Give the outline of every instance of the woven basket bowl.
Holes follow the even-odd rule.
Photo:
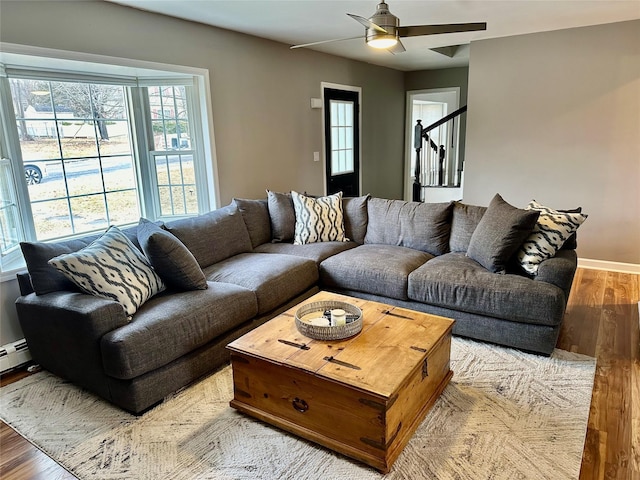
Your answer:
[[[312,302],[301,307],[296,311],[295,318],[296,327],[301,334],[310,338],[320,340],[339,340],[351,337],[359,333],[362,329],[363,324],[362,311],[356,306],[345,302],[337,301],[322,301],[318,302]],[[349,315],[356,315],[357,319],[344,325],[338,326],[322,326],[312,325],[301,320],[306,315],[317,312],[320,317],[325,310],[342,309]]]

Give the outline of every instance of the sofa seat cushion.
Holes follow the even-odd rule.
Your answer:
[[[492,273],[464,254],[452,252],[436,258],[411,273],[408,282],[408,295],[411,300],[457,310],[525,323],[553,326],[560,325],[565,307],[565,297],[562,289],[544,282],[537,282],[520,275]]]
[[[255,295],[250,290],[231,284],[209,282],[208,289],[169,293],[155,297],[143,305],[134,316],[130,323],[110,332],[103,336],[100,343],[105,373],[110,376],[121,379],[131,379],[161,367],[205,344],[256,316],[257,312],[257,301]]]
[[[404,247],[389,245],[366,244],[331,257],[321,263],[320,268],[320,275],[321,283],[329,287],[352,290],[404,300],[408,299],[407,293],[408,277],[411,272],[434,257],[430,254]]]
[[[235,256],[204,269],[205,275],[209,281],[232,283],[248,289],[254,292],[257,298],[259,315],[269,312],[312,287],[318,280],[318,271],[315,261],[290,255],[258,253],[246,253]]]
[[[314,261],[319,265],[323,261],[329,257],[358,246],[356,242],[320,242],[301,245],[296,245],[289,243],[266,243],[255,248],[254,252],[265,253],[271,253],[292,255],[310,259]]]

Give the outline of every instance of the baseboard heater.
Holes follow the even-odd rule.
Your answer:
[[[0,349],[0,373],[10,370],[26,363],[31,359],[31,357],[27,343],[25,339],[21,339],[14,342],[4,345]]]

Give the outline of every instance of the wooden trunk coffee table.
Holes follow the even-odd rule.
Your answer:
[[[321,292],[306,301],[269,321],[230,344],[235,398],[229,404],[240,411],[372,466],[386,474],[452,376],[449,363],[453,320],[378,303],[325,292]],[[363,329],[357,336],[337,341],[321,341],[308,338],[297,331],[294,319],[296,310],[307,302],[338,300],[357,305],[363,312]]]

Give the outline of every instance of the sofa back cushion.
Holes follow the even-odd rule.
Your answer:
[[[38,296],[57,291],[81,291],[76,285],[55,268],[48,264],[49,260],[60,255],[76,252],[86,247],[101,236],[101,234],[93,234],[82,237],[59,242],[21,242],[20,246],[26,263],[33,290]],[[121,230],[133,244],[141,250],[136,236],[137,226]]]
[[[240,199],[234,198],[232,203],[236,205],[241,214],[247,228],[253,248],[263,244],[271,242],[271,224],[267,199],[258,200],[246,199]]]
[[[427,203],[371,198],[367,203],[368,219],[368,225],[364,244],[377,244],[396,245],[411,248],[435,255],[441,255],[449,251],[449,240],[452,203]]]
[[[345,236],[356,243],[363,244],[367,232],[368,218],[367,206],[370,194],[358,197],[346,197],[342,199],[345,235]]]
[[[196,259],[202,269],[232,256],[252,251],[252,246],[248,231],[241,214],[235,205],[232,204],[196,217],[187,218],[167,223],[164,228],[172,233],[186,246]]]
[[[451,230],[449,246],[451,252],[466,252],[468,248],[471,237],[474,231],[479,223],[487,208],[483,206],[470,205],[459,202],[454,202],[452,213]]]

